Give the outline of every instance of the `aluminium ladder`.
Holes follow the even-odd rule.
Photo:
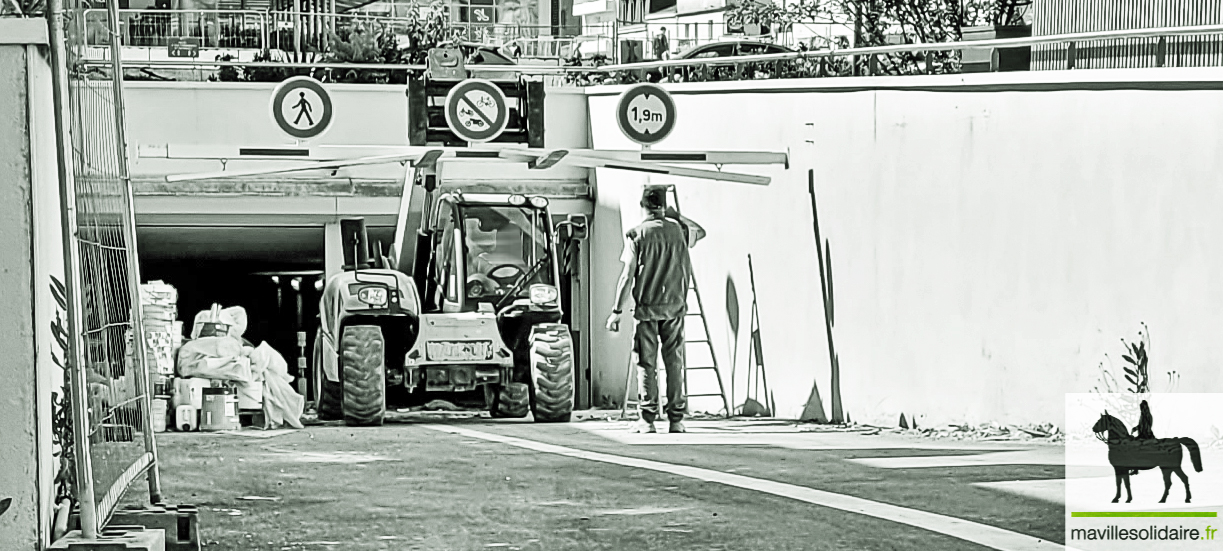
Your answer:
[[[712,342],[700,292],[694,272],[689,269],[689,302],[695,297],[695,310],[688,308],[685,317],[685,360],[684,389],[686,398],[717,397],[722,400],[725,415],[728,419],[733,413],[729,405]],[[718,389],[717,393],[688,394],[690,372],[710,370],[714,373]],[[621,420],[626,418],[628,407],[639,405],[639,400],[634,398],[633,385],[636,371],[633,360],[634,352],[629,352],[627,369],[625,393],[620,416]],[[710,365],[694,365],[690,360],[693,356],[688,353],[690,345],[703,345],[708,352]],[[687,320],[699,316],[703,332],[701,338],[690,339]],[[674,185],[650,187],[665,187],[671,196],[671,204],[675,205],[676,213],[680,212],[677,193]],[[665,372],[665,366],[658,360],[656,374],[660,376]],[[665,401],[665,395],[660,392],[659,400],[660,404],[660,415],[663,415],[661,407]]]

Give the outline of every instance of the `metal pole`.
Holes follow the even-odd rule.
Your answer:
[[[118,43],[118,0],[109,0],[108,7],[115,29],[115,36],[111,41],[113,98],[112,103],[114,110],[119,176],[125,190],[128,216],[123,225],[123,233],[126,244],[126,254],[129,267],[128,280],[131,305],[131,327],[135,357],[139,374],[135,379],[137,391],[143,394],[143,430],[146,452],[152,456],[147,475],[151,503],[160,503],[161,493],[157,448],[152,423],[152,410],[153,404],[141,307],[140,292],[141,275],[137,246],[134,196],[128,167],[121,48]]]
[[[80,307],[79,252],[75,241],[77,225],[76,194],[72,171],[72,141],[69,114],[70,99],[68,94],[67,43],[64,27],[64,0],[48,0],[47,7],[50,58],[52,64],[53,100],[58,151],[57,158],[64,260],[65,288],[67,302],[68,348],[69,357],[64,359],[68,369],[64,379],[68,385],[73,429],[73,452],[75,456],[76,496],[79,506],[82,535],[90,539],[98,537],[98,528],[90,454],[88,409],[86,404],[87,390],[83,353],[80,340],[83,321]]]
[[[301,44],[302,33],[301,24],[301,20],[302,0],[294,0],[293,24],[295,61],[301,61],[302,57],[301,52],[302,51]]]

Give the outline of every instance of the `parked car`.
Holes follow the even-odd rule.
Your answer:
[[[777,44],[750,40],[726,40],[693,46],[672,58],[678,60],[700,60],[712,58],[730,58],[746,56],[791,53],[796,50]],[[729,80],[735,78],[736,63],[733,59],[725,62],[708,63],[706,67],[699,65],[678,67],[671,70],[670,81],[677,82],[700,80]],[[742,67],[740,78],[756,78],[761,75],[771,75],[771,66],[751,62],[741,63]],[[661,80],[661,72],[652,69],[649,75],[652,81]]]
[[[703,44],[695,46],[677,55],[674,59],[699,59],[715,57],[731,57],[753,55],[777,54],[794,52],[794,50],[787,47],[771,43],[746,40],[730,40]]]
[[[458,48],[463,52],[465,66],[482,65],[509,66],[518,64],[509,54],[502,52],[500,48],[487,44],[462,41],[442,42],[438,47],[449,48]],[[494,80],[516,79],[518,75],[517,71],[481,71],[470,76]]]

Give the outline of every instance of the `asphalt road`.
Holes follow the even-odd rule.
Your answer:
[[[1060,501],[1061,447],[1036,444],[966,444],[851,433],[805,432],[791,423],[692,421],[687,434],[630,434],[625,424],[598,421],[553,425],[475,419],[462,421],[424,421],[373,428],[315,427],[282,433],[242,432],[251,436],[165,433],[159,439],[166,502],[200,505],[202,538],[208,549],[452,549],[881,550],[1060,549],[1065,515]],[[127,501],[140,501],[134,490]]]

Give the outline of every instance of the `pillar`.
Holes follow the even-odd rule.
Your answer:
[[[324,265],[325,277],[329,278],[333,275],[342,271],[344,257],[339,220],[325,224],[325,236]]]
[[[60,226],[54,114],[46,19],[0,19],[0,74],[7,75],[0,82],[0,126],[0,234],[7,237],[0,241],[0,288],[5,289],[0,315],[0,375],[5,389],[0,398],[0,459],[0,500],[10,504],[0,516],[0,539],[6,549],[42,549],[49,545],[53,518],[54,480],[57,464],[51,437],[51,395],[63,395],[62,350],[56,344],[56,319],[63,319],[55,288],[63,279],[63,256],[59,230]]]

